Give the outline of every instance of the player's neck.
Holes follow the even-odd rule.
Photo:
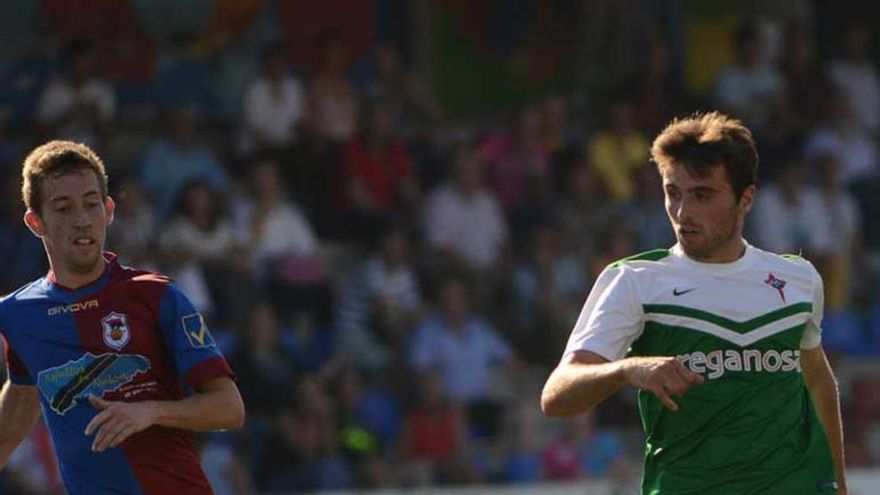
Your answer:
[[[732,263],[738,260],[745,255],[746,247],[746,242],[741,236],[737,236],[734,240],[715,251],[705,256],[700,257],[689,255],[693,260],[703,263],[723,264],[728,263]]]
[[[107,264],[103,257],[90,270],[83,272],[76,272],[71,270],[67,270],[50,260],[50,266],[55,284],[68,289],[77,289],[90,284],[98,280],[102,275]]]

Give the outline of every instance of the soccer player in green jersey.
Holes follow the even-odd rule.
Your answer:
[[[609,265],[597,280],[588,297],[559,364],[548,379],[540,401],[543,412],[554,417],[586,412],[626,385],[639,388],[639,407],[646,436],[643,495],[683,495],[846,494],[842,433],[837,384],[821,345],[821,323],[824,302],[822,281],[812,264],[798,256],[773,254],[751,246],[743,237],[743,225],[756,193],[758,157],[750,131],[738,121],[716,112],[673,121],[653,142],[652,157],[662,175],[666,210],[678,241],[675,246],[633,256]]]

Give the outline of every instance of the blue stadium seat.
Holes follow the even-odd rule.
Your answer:
[[[35,114],[39,97],[46,83],[56,69],[56,63],[44,57],[27,57],[18,59],[6,61],[0,65],[0,106],[8,111],[10,120],[19,125],[32,122]]]
[[[155,85],[155,95],[160,106],[165,109],[192,107],[198,110],[199,114],[209,119],[215,116],[216,107],[211,80],[211,71],[209,65],[195,60],[180,60],[161,70]]]
[[[880,305],[871,308],[868,312],[867,323],[866,327],[868,340],[870,345],[870,352],[875,355],[880,355]]]
[[[122,80],[115,84],[117,103],[121,113],[132,110],[139,110],[154,107],[156,103],[156,97],[153,81],[136,81]]]
[[[847,310],[835,310],[826,313],[823,320],[823,346],[827,351],[856,355],[863,355],[869,351],[861,319],[855,312]]]

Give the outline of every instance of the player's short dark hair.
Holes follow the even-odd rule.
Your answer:
[[[705,177],[713,166],[722,164],[737,200],[746,188],[757,183],[758,154],[750,130],[740,121],[716,111],[706,113],[698,113],[688,117],[674,120],[657,136],[652,145],[651,155],[660,172],[673,165],[681,164],[687,168],[688,172],[697,177]]]
[[[21,192],[23,202],[26,208],[40,214],[42,213],[41,203],[43,182],[48,177],[58,177],[77,170],[88,169],[95,173],[102,199],[106,201],[108,197],[108,180],[104,164],[100,157],[90,148],[84,144],[70,141],[53,140],[35,148],[25,159],[22,169],[22,185]]]

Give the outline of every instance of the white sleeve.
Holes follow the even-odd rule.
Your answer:
[[[633,273],[624,267],[607,267],[598,278],[587,299],[572,332],[565,350],[563,354],[563,358],[578,350],[586,350],[594,352],[611,361],[623,358],[631,345],[642,333],[644,324],[644,314],[637,287],[633,278]]]
[[[814,270],[816,269],[810,265],[814,272],[815,282],[813,289],[812,314],[806,323],[804,332],[800,344],[800,348],[805,350],[817,348],[821,343],[821,324],[824,313],[824,289],[821,276]]]

